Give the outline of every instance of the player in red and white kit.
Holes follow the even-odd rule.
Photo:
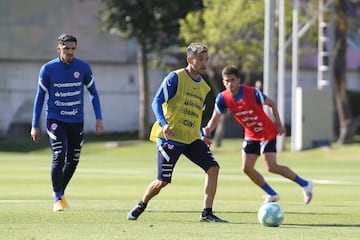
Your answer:
[[[228,66],[223,69],[222,74],[222,81],[226,89],[217,95],[213,114],[206,127],[203,129],[205,136],[210,136],[212,131],[215,129],[221,118],[221,114],[228,108],[233,116],[244,129],[243,153],[242,169],[254,183],[263,189],[267,194],[263,203],[274,202],[280,200],[280,195],[266,182],[264,178],[254,167],[257,159],[262,153],[267,170],[270,172],[278,174],[295,182],[303,188],[304,200],[306,204],[310,203],[312,196],[312,182],[302,178],[295,173],[287,166],[279,165],[276,160],[276,137],[286,132],[281,122],[277,108],[274,102],[259,90],[253,87],[241,85],[241,82],[239,70],[233,66]],[[274,118],[274,122],[265,112],[262,105],[268,105]]]

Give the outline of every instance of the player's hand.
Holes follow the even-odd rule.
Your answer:
[[[280,136],[286,132],[286,129],[281,125],[277,126],[278,128],[278,135]]]
[[[101,119],[97,119],[96,122],[96,134],[99,135],[103,134],[104,132],[104,128],[103,123]]]
[[[170,125],[165,125],[163,128],[163,132],[166,140],[168,140],[169,137],[174,137],[175,135],[175,133]]]
[[[209,140],[206,136],[202,136],[201,139],[210,149],[212,143],[210,139]]]
[[[211,136],[211,132],[209,128],[207,126],[203,128],[203,132],[206,137],[210,137]]]
[[[41,132],[39,128],[38,127],[34,128],[35,127],[31,128],[31,132],[30,134],[33,141],[37,143],[38,141],[39,143],[40,138],[40,134]]]

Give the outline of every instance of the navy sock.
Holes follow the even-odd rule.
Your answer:
[[[260,187],[269,195],[275,195],[277,194],[276,191],[275,191],[266,183],[262,186]]]
[[[138,204],[142,209],[145,209],[147,207],[147,203],[145,203],[141,200]]]
[[[300,185],[302,187],[304,187],[308,185],[308,181],[305,180],[297,175],[296,174],[294,181]]]
[[[54,198],[54,202],[56,202],[60,200],[61,200],[61,196],[64,194],[61,192],[55,192],[54,196],[55,194]]]
[[[212,208],[204,208],[202,212],[202,216],[204,217],[211,213],[212,213]]]

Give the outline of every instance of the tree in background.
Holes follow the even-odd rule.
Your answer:
[[[181,20],[180,34],[186,43],[193,41],[195,39],[200,39],[209,46],[210,60],[208,74],[209,79],[214,95],[220,92],[223,88],[220,73],[223,67],[230,64],[237,66],[247,75],[243,75],[247,84],[250,82],[250,76],[254,73],[261,73],[263,69],[264,43],[264,29],[265,5],[263,0],[256,0],[252,1],[244,0],[219,0],[215,1],[209,0],[204,0],[204,10],[189,13],[185,19]],[[225,113],[224,119],[218,126],[215,132],[214,141],[215,145],[219,147],[223,133],[223,127],[231,116]],[[291,4],[286,5],[287,10],[286,25],[291,26]],[[291,30],[289,26],[286,35],[290,36]]]
[[[195,39],[200,39],[209,46],[210,53],[209,76],[209,80],[215,95],[222,90],[221,86],[219,73],[222,67],[231,64],[238,66],[241,70],[247,73],[263,71],[263,57],[264,51],[263,47],[264,31],[264,0],[258,0],[249,1],[245,0],[204,0],[204,9],[196,12],[190,12],[181,22],[180,34],[186,43],[193,41]],[[346,88],[347,84],[346,77],[346,45],[347,7],[348,1],[344,0],[334,0],[336,18],[335,47],[333,53],[335,70],[334,73],[334,84],[335,100],[339,123],[339,130],[338,143],[343,144],[352,142],[356,130],[356,126],[352,116],[350,105],[348,100]],[[300,26],[304,24],[315,14],[319,12],[317,1],[308,1],[308,9],[301,9],[299,18]],[[316,50],[317,34],[317,27],[315,23],[302,38],[302,41],[313,46]],[[286,1],[286,34],[288,39],[291,35],[292,15],[292,6],[291,1]],[[215,134],[215,145],[220,145],[220,141],[222,136],[222,125],[220,124]],[[222,123],[226,122],[226,117]],[[275,43],[279,42],[275,39]]]
[[[257,63],[262,60],[263,52],[264,22],[264,4],[262,0],[251,1],[243,0],[220,0],[216,1],[208,0],[204,0],[204,9],[201,11],[189,13],[185,19],[181,21],[181,25],[180,32],[186,43],[199,39],[208,45],[211,56],[209,67],[213,70],[218,70],[226,65],[233,64],[239,66],[242,70],[248,72],[253,71],[262,72],[262,65]]]
[[[208,74],[209,81],[215,95],[223,89],[219,79],[221,69],[226,65],[232,64],[238,66],[242,71],[247,73],[247,80],[252,73],[259,73],[263,71],[264,7],[264,0],[255,0],[251,1],[245,0],[199,0],[195,1],[185,0],[179,1],[157,0],[148,1],[144,0],[103,0],[105,6],[101,12],[101,18],[103,29],[117,35],[123,39],[137,39],[139,45],[138,52],[139,85],[140,89],[139,130],[139,139],[146,139],[149,131],[149,101],[148,78],[147,73],[148,53],[160,52],[170,46],[178,44],[184,39],[185,45],[193,41],[200,41],[207,44],[211,55]],[[346,33],[347,15],[346,8],[349,1],[343,0],[334,0],[336,15],[336,31],[335,48],[333,54],[335,66],[334,76],[335,100],[339,123],[339,135],[338,142],[342,144],[352,142],[356,129],[346,91]],[[291,32],[292,10],[291,1],[286,1],[286,38],[290,38]],[[317,34],[316,26],[304,36],[306,43],[313,44]],[[306,8],[306,12],[300,12],[300,24],[305,23],[307,18],[313,13]],[[309,1],[309,6],[313,5],[314,14],[318,12],[313,1]]]
[[[351,107],[348,98],[347,90],[346,67],[346,58],[347,40],[346,42],[348,21],[347,12],[347,8],[348,0],[334,0],[335,6],[335,41],[333,53],[334,63],[334,83],[335,105],[339,123],[339,134],[337,142],[340,144],[347,144],[352,143],[355,135],[357,127],[353,117]]]
[[[333,58],[334,67],[333,72],[333,89],[336,115],[335,134],[336,135],[338,144],[349,144],[353,142],[355,134],[356,134],[357,126],[353,116],[347,88],[347,79],[346,75],[347,67],[346,58],[348,30],[353,30],[358,28],[356,21],[356,16],[349,16],[348,11],[348,5],[352,1],[346,0],[333,0],[334,13],[335,21],[334,46],[331,57]],[[317,1],[309,1],[307,12],[311,14],[317,14],[319,10]]]
[[[136,39],[138,43],[138,47],[137,58],[138,62],[140,103],[139,110],[139,139],[144,140],[148,138],[150,128],[149,121],[149,111],[150,107],[149,100],[148,73],[148,54],[165,48],[171,45],[180,43],[178,37],[180,24],[179,20],[185,17],[188,12],[197,10],[203,7],[201,0],[183,0],[179,1],[163,0],[103,0],[104,6],[100,12],[102,29],[118,36],[122,39]]]

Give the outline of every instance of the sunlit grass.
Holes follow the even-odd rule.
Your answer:
[[[256,214],[264,193],[249,180],[241,171],[241,139],[228,139],[224,141],[221,148],[213,148],[213,152],[221,167],[218,190],[213,209],[217,215],[230,221],[228,224],[211,224],[198,222],[203,198],[204,173],[185,158],[180,159],[174,173],[173,183],[166,188],[150,202],[146,210],[137,221],[127,221],[126,213],[139,201],[148,183],[156,177],[156,154],[154,144],[149,142],[127,141],[117,142],[116,139],[96,142],[89,141],[85,144],[78,169],[67,191],[67,198],[72,208],[70,212],[52,213],[52,194],[50,178],[51,155],[46,143],[41,148],[28,145],[27,150],[20,153],[8,150],[0,152],[0,239],[81,239],[203,239],[302,239],[356,239],[359,233],[360,221],[360,192],[358,191],[360,183],[360,149],[359,144],[344,146],[333,146],[329,149],[314,149],[302,152],[292,152],[286,151],[278,154],[278,162],[286,165],[305,178],[311,178],[314,182],[314,201],[309,205],[304,205],[301,189],[294,183],[277,175],[266,173],[260,158],[256,166],[264,175],[268,181],[281,195],[280,203],[285,212],[284,224],[277,228],[265,228],[257,222]],[[23,150],[22,144],[34,144],[28,142],[16,145]]]

